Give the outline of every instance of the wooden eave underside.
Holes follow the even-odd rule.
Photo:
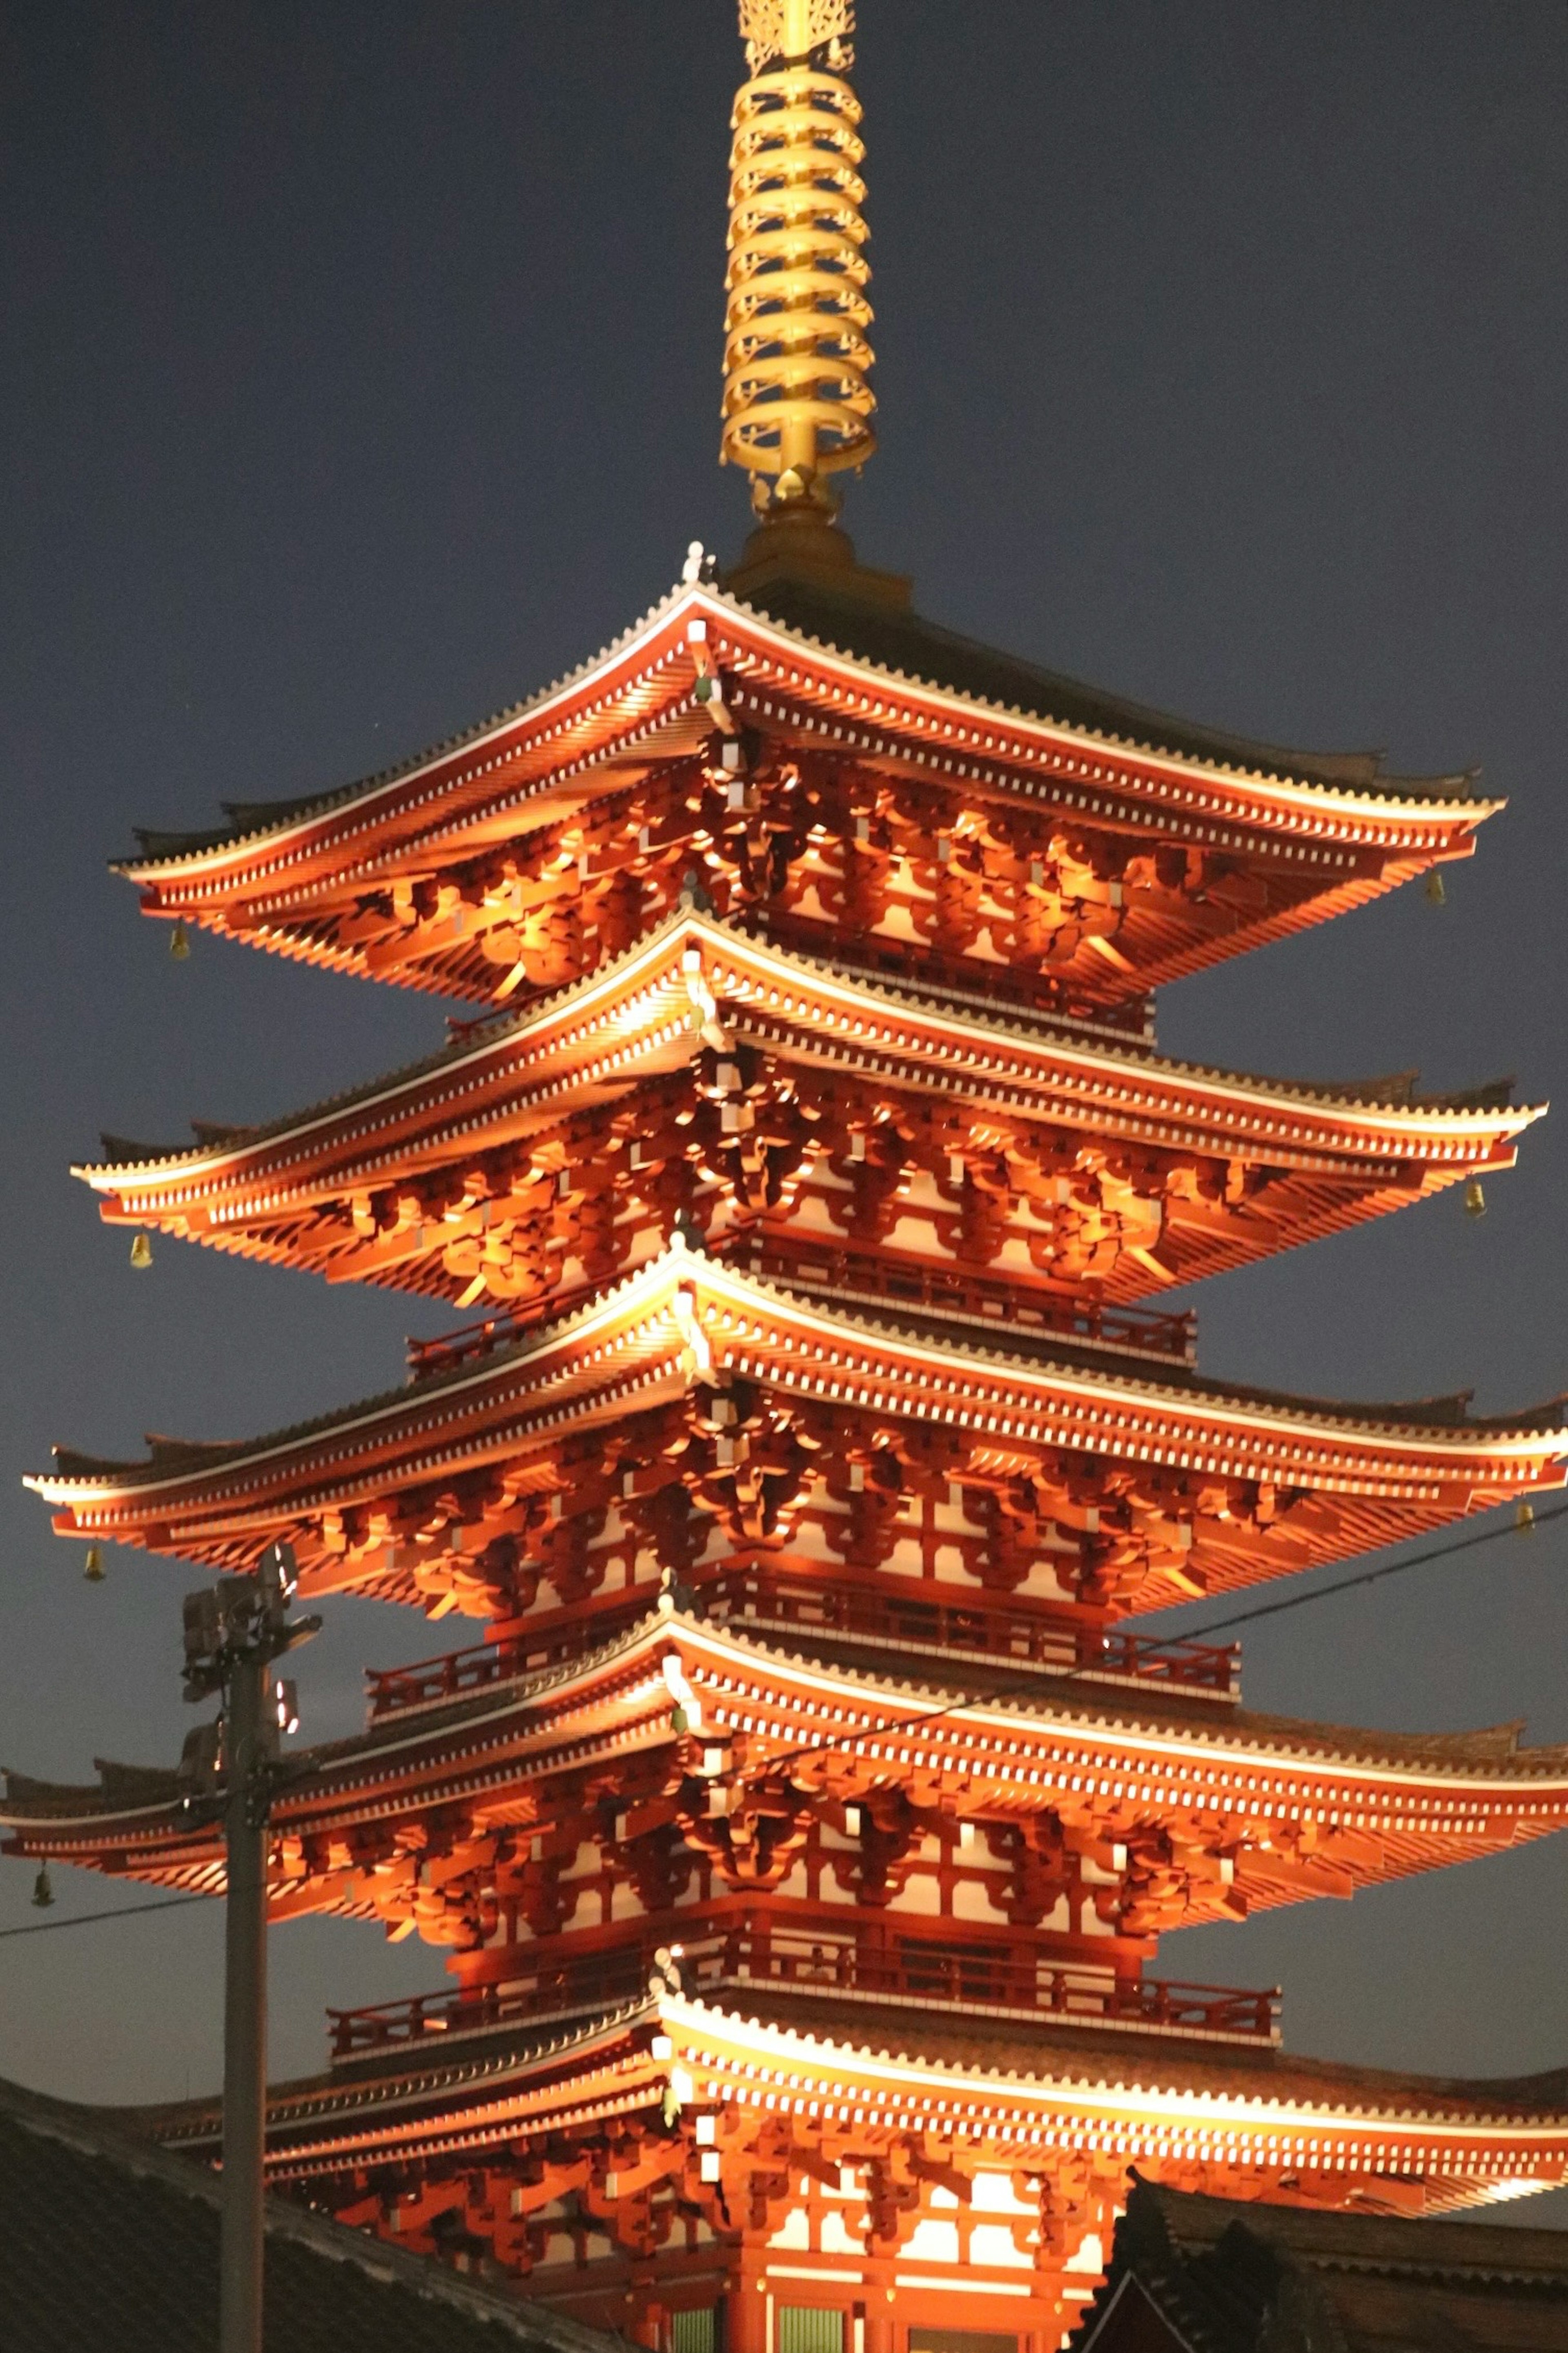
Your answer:
[[[79,1167],[108,1218],[189,1236],[236,1254],[356,1277],[435,1295],[455,1296],[462,1286],[440,1264],[451,1229],[433,1225],[426,1250],[403,1247],[385,1270],[319,1214],[351,1195],[397,1184],[515,1141],[696,1061],[714,1015],[732,1040],[789,1063],[1150,1149],[1193,1154],[1293,1176],[1285,1218],[1191,1237],[1183,1281],[1362,1221],[1468,1176],[1511,1163],[1514,1139],[1542,1109],[1393,1103],[1173,1063],[1139,1050],[1109,1047],[1025,1018],[988,1017],[862,979],[693,913],[680,913],[601,973],[434,1059],[241,1140],[140,1163]],[[1131,1259],[1108,1297],[1139,1297],[1153,1287],[1149,1270]]]
[[[770,2109],[808,2133],[837,2125],[846,2146],[876,2146],[901,2130],[1014,2147],[1021,2166],[1052,2149],[1093,2150],[1152,2176],[1184,2158],[1341,2177],[1347,2195],[1356,2176],[1426,2179],[1436,2205],[1467,2203],[1490,2182],[1521,2175],[1547,2185],[1568,2174],[1568,2128],[1560,2074],[1504,2084],[1421,2079],[1269,2053],[1231,2054],[1147,2046],[1086,2030],[1005,2029],[973,2035],[932,2026],[893,2041],[894,2022],[879,2017],[873,2043],[864,2013],[828,2003],[780,2001],[759,1989],[748,2013],[668,1997],[462,2064],[404,2063],[350,2084],[327,2076],[280,2085],[269,2105],[269,2172],[275,2180],[302,2182],[371,2165],[436,2165],[554,2131],[582,2135],[627,2114],[658,2108],[676,2071],[689,2078],[698,2107]],[[148,2116],[159,2140],[196,2152],[215,2144],[218,2118],[209,2103]],[[669,2037],[670,2057],[652,2058],[657,2035]]]
[[[1128,984],[1133,992],[1345,911],[1444,859],[1469,854],[1478,825],[1501,803],[1323,783],[1171,753],[1013,712],[911,680],[793,632],[710,587],[677,591],[592,664],[529,703],[401,770],[312,805],[253,833],[123,864],[147,906],[337,970],[368,972],[364,949],[338,935],[356,895],[401,876],[426,875],[556,823],[662,762],[691,754],[712,731],[708,707],[693,701],[699,660],[726,677],[726,701],[735,721],[785,740],[962,790],[966,797],[1029,805],[1146,845],[1177,844],[1257,861],[1316,887],[1253,926],[1220,938],[1150,940],[1149,966]],[[466,944],[445,957],[396,970],[402,982],[465,997],[489,991]],[[707,631],[700,649],[689,641],[692,628]]]
[[[727,1744],[745,1733],[747,1778],[783,1771],[800,1787],[850,1802],[895,1782],[923,1806],[1003,1822],[1047,1808],[1117,1840],[1158,1823],[1235,1855],[1235,1883],[1255,1909],[1362,1887],[1508,1849],[1568,1823],[1568,1749],[1519,1750],[1511,1734],[1389,1735],[1205,1708],[1137,1707],[1063,1679],[1025,1693],[980,1682],[909,1682],[889,1671],[779,1649],[700,1620],[657,1613],[600,1652],[571,1666],[518,1678],[478,1702],[415,1710],[297,1761],[315,1767],[280,1793],[273,1818],[280,1839],[345,1841],[357,1831],[462,1811],[477,1828],[546,1827],[561,1806],[577,1810],[559,1777],[615,1772],[678,1748],[670,1725],[665,1661],[675,1660],[701,1700],[704,1740]],[[129,1805],[109,1781],[94,1791],[15,1781],[0,1814],[15,1851],[174,1887],[215,1893],[224,1884],[220,1824],[188,1825],[175,1778],[111,1771],[133,1783]],[[355,1917],[370,1910],[352,1872],[334,1865],[317,1884],[288,1881],[275,1894],[280,1915],[324,1909]]]
[[[282,1526],[312,1514],[373,1498],[401,1482],[451,1479],[466,1467],[537,1458],[546,1485],[549,1451],[564,1432],[604,1424],[685,1396],[698,1382],[738,1375],[810,1405],[855,1409],[962,1431],[999,1465],[1033,1466],[1043,1449],[1155,1464],[1202,1478],[1241,1479],[1333,1500],[1337,1530],[1321,1556],[1389,1543],[1512,1496],[1563,1483],[1566,1440],[1557,1408],[1534,1421],[1437,1426],[1360,1420],[1352,1411],[1250,1400],[1195,1383],[1185,1389],[941,1342],[816,1305],[683,1248],[678,1240],[656,1261],[582,1311],[479,1364],[302,1428],[237,1448],[161,1443],[149,1464],[72,1468],[26,1482],[58,1508],[58,1528],[199,1559],[234,1560],[236,1545],[254,1554]],[[1213,1587],[1249,1581],[1232,1561]]]

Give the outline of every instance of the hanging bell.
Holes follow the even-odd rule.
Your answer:
[[[1478,1219],[1486,1214],[1486,1205],[1483,1188],[1479,1179],[1473,1177],[1467,1181],[1465,1191],[1464,1204],[1467,1215]]]
[[[94,1542],[88,1546],[83,1571],[85,1580],[95,1583],[104,1581],[106,1573],[102,1562],[101,1546]]]
[[[188,930],[184,921],[178,921],[174,924],[169,940],[169,953],[172,959],[178,961],[188,960],[191,951]]]
[[[130,1253],[130,1265],[140,1271],[148,1268],[153,1264],[153,1252],[150,1239],[144,1229],[138,1229],[132,1243]]]
[[[1528,1501],[1520,1501],[1516,1507],[1515,1525],[1517,1531],[1523,1533],[1533,1533],[1536,1523],[1532,1504]]]
[[[48,1868],[45,1864],[39,1870],[37,1875],[31,1902],[35,1908],[50,1908],[56,1901]]]
[[[1427,901],[1433,905],[1440,907],[1446,903],[1446,893],[1441,875],[1436,869],[1429,871],[1425,880],[1425,892]]]

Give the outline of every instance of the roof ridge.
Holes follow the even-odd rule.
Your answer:
[[[896,618],[936,639],[1016,668],[1050,688],[1102,699],[1126,714],[1226,744],[1238,754],[1250,749],[1271,756],[1273,765],[1246,767],[1211,753],[1182,751],[1176,744],[1125,735],[1048,711],[1032,711],[898,667],[821,634],[768,607],[710,584],[707,591],[727,606],[830,656],[874,670],[896,685],[947,695],[998,716],[1063,729],[1111,748],[1164,759],[1187,761],[1245,781],[1279,784],[1346,797],[1372,797],[1402,805],[1417,805],[1423,797],[1378,790],[1379,784],[1443,784],[1465,787],[1480,773],[1477,768],[1426,776],[1405,776],[1383,770],[1383,753],[1318,753],[1249,739],[1139,703],[1117,691],[1044,670],[1026,658],[992,648],[913,612]],[[1360,759],[1374,764],[1365,780],[1329,779],[1294,772],[1290,764],[1323,767]],[[1425,798],[1473,806],[1481,814],[1490,806],[1459,790]],[[796,582],[790,585],[811,597],[810,584]],[[846,618],[859,613],[858,607],[846,609]]]
[[[683,892],[671,910],[635,941],[582,976],[529,1004],[481,1016],[463,1034],[423,1057],[270,1121],[235,1124],[218,1136],[199,1136],[194,1145],[158,1148],[106,1133],[100,1140],[117,1157],[73,1165],[71,1173],[85,1179],[155,1166],[190,1167],[260,1147],[387,1091],[451,1069],[537,1024],[557,1018],[577,997],[604,984],[683,928],[695,927],[852,989],[912,1015],[940,1018],[1046,1050],[1055,1047],[1160,1079],[1224,1085],[1255,1096],[1334,1109],[1404,1112],[1407,1116],[1434,1121],[1487,1111],[1511,1111],[1523,1125],[1544,1113],[1545,1103],[1513,1105],[1498,1098],[1512,1079],[1428,1097],[1392,1098],[1389,1080],[1340,1084],[1269,1077],[1173,1058],[1130,1040],[1124,1046],[1043,1015],[1033,1023],[999,1006],[995,1015],[969,1008],[956,1012],[937,995],[925,996],[832,957],[773,940],[731,919],[703,913]]]
[[[448,2268],[349,2228],[310,2208],[269,2194],[265,2200],[263,2226],[268,2238],[293,2242],[332,2261],[354,2266],[372,2278],[403,2286],[422,2298],[500,2326],[514,2337],[537,2344],[540,2338],[561,2353],[605,2353],[615,2341],[570,2319],[458,2275]],[[174,2153],[143,2136],[120,2113],[61,2100],[0,2079],[0,2119],[8,2119],[25,2131],[61,2142],[78,2153],[144,2177],[162,2187],[215,2210],[221,2208],[221,2184],[210,2167]]]

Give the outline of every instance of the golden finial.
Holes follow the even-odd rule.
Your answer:
[[[874,358],[863,333],[874,315],[863,291],[870,274],[863,254],[861,108],[848,81],[853,15],[850,0],[740,0],[740,24],[750,75],[733,105],[722,461],[740,464],[753,475],[752,503],[761,516],[813,512],[829,520],[837,509],[823,477],[863,463],[874,448],[874,398],[866,378]]]

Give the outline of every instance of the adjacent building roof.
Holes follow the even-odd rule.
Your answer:
[[[1568,2232],[1310,2210],[1190,2194],[1137,2179],[1116,2232],[1109,2270],[1070,2341],[1070,2353],[1561,2353],[1568,2344]]]
[[[159,2148],[122,2118],[0,2083],[0,2336],[20,2353],[208,2353],[217,2340],[220,2188],[213,2172]],[[299,2205],[270,2199],[266,2213],[265,2353],[500,2353],[519,2344],[536,2353],[609,2353],[620,2341],[337,2224]]]

